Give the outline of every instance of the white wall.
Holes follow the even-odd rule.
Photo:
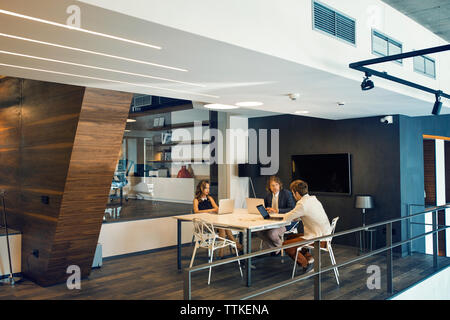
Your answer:
[[[445,163],[445,141],[441,139],[435,139],[435,149],[436,183],[436,206],[444,205],[448,202],[446,198]],[[427,254],[433,254],[433,239],[432,235],[425,236],[425,245]],[[447,228],[446,233],[446,255],[450,257],[450,232]],[[429,214],[425,214],[425,224],[432,224],[432,213],[427,213]],[[446,225],[450,225],[450,210],[447,209],[446,218]],[[425,232],[429,232],[432,231],[432,226],[425,226]]]
[[[171,123],[174,124],[191,122],[198,121],[204,121],[209,120],[209,111],[204,109],[187,109],[189,110],[184,110],[171,112]]]
[[[438,206],[443,205],[450,201],[447,201],[446,196],[446,178],[445,171],[446,173],[445,162],[445,141],[441,139],[436,139],[436,146],[435,150],[436,156],[436,202]],[[450,257],[450,231],[448,228],[446,231],[446,255]],[[449,216],[450,214],[450,210],[446,209],[446,225],[450,225],[450,220]]]
[[[395,296],[390,300],[450,300],[450,267],[447,268],[415,285]]]
[[[21,273],[21,243],[22,235],[20,234],[9,235],[11,257],[12,263],[13,273]],[[0,276],[9,275],[10,272],[8,256],[6,236],[0,236]]]
[[[326,0],[320,1],[355,19],[357,31],[356,47],[319,32],[312,30],[312,0],[282,0],[278,1],[266,0],[214,0],[173,0],[169,1],[147,0],[129,0],[126,7],[121,0],[81,0],[84,2],[185,31],[239,46],[337,74],[357,81],[361,81],[361,73],[348,68],[348,63],[375,57],[371,52],[371,27],[376,29],[403,43],[403,52],[446,44],[444,40],[406,16],[379,0]],[[437,80],[413,72],[412,59],[403,60],[403,67],[392,62],[383,64],[375,68],[421,84],[446,91],[450,90],[450,52],[439,53],[431,56],[436,59]],[[428,101],[434,101],[434,96],[388,81],[377,79],[377,86]]]
[[[232,130],[239,130],[235,136],[231,134],[227,139],[227,152],[228,160],[230,163],[229,169],[230,189],[230,198],[235,199],[235,208],[246,208],[246,203],[245,199],[249,196],[249,178],[238,177],[238,164],[247,162],[248,158],[248,135],[239,134],[240,130],[243,132],[247,132],[248,128],[248,118],[234,116],[230,116],[229,123],[229,128]]]
[[[119,255],[155,249],[165,247],[177,245],[177,220],[170,217],[160,218],[139,220],[126,222],[108,223],[102,224],[101,230],[98,242],[102,245],[102,253],[104,258]],[[193,232],[192,224],[191,222],[182,223],[182,243],[187,243],[191,241]]]

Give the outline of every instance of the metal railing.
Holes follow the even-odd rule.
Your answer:
[[[437,213],[442,210],[449,209],[450,204],[433,207],[418,213],[412,214],[408,211],[408,216],[392,219],[362,227],[355,228],[337,233],[290,244],[279,247],[259,251],[210,263],[207,263],[189,268],[183,269],[184,293],[184,300],[191,300],[192,278],[192,273],[210,268],[235,262],[239,260],[244,260],[278,251],[281,249],[287,249],[304,245],[314,243],[313,257],[315,262],[313,272],[301,275],[293,278],[256,291],[249,295],[240,298],[246,300],[298,282],[309,278],[314,277],[314,300],[321,300],[321,277],[322,273],[330,271],[335,268],[339,268],[384,252],[386,251],[387,277],[387,292],[390,296],[394,293],[393,282],[393,253],[392,249],[402,245],[409,244],[413,241],[429,235],[433,235],[433,266],[436,271],[438,268],[438,259],[437,250],[438,246],[437,237],[437,233],[450,227],[450,226],[444,226],[438,229],[437,220]],[[321,265],[320,242],[333,236],[333,238],[358,232],[371,228],[379,227],[386,226],[386,246],[359,256],[341,263],[323,268]],[[392,241],[392,227],[393,223],[404,221],[432,212],[433,213],[432,224],[433,230],[413,237],[409,234],[407,239],[393,244]]]

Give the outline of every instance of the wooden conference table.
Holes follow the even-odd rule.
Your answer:
[[[220,227],[239,231],[244,234],[244,254],[251,253],[251,233],[280,227],[290,225],[290,222],[271,220],[266,220],[259,214],[249,214],[247,209],[235,209],[233,213],[227,214],[220,214],[204,213],[174,216],[173,218],[177,219],[177,254],[178,270],[182,269],[181,261],[182,233],[182,222],[191,222],[195,218],[199,218],[211,223],[215,227]],[[246,274],[245,272],[247,286],[251,286],[251,258],[249,258],[246,264]]]

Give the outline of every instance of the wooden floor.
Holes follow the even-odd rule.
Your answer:
[[[171,249],[156,252],[106,260],[101,268],[93,270],[88,280],[83,280],[81,290],[68,290],[65,284],[44,288],[26,280],[18,284],[14,288],[4,285],[0,287],[0,299],[165,299],[183,299],[183,288],[182,275],[176,269],[176,249]],[[253,284],[252,288],[247,288],[240,276],[237,264],[231,264],[213,268],[211,286],[207,286],[207,271],[201,271],[193,275],[192,282],[193,286],[192,295],[193,299],[238,299],[255,291],[290,278],[293,263],[287,256],[282,264],[280,258],[267,256],[253,261],[256,269],[252,271]],[[337,287],[333,272],[329,272],[323,275],[323,299],[386,299],[385,255],[378,255],[367,260],[349,265],[340,269],[341,285]],[[398,291],[422,279],[433,272],[431,255],[415,254],[404,258],[394,258],[394,288]],[[313,298],[313,279],[308,279],[259,297],[256,299],[283,299],[300,300]],[[368,275],[366,271],[369,265],[377,265],[381,268],[382,278],[382,289],[369,290],[366,285]],[[334,249],[338,264],[357,255],[355,248],[345,247],[336,245]],[[200,252],[195,264],[206,263],[206,252]],[[450,264],[450,258],[439,257],[440,267]],[[192,247],[185,247],[182,254],[187,257],[192,253]],[[324,265],[330,265],[329,257],[323,254]],[[183,260],[184,266],[188,265],[188,260]]]

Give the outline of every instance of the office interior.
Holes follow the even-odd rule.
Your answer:
[[[208,180],[213,200],[233,199],[236,212],[247,212],[247,198],[264,198],[268,192],[266,186],[269,175],[279,176],[285,190],[295,178],[306,179],[311,193],[321,202],[330,221],[338,217],[335,233],[408,216],[450,203],[450,114],[446,97],[438,115],[430,114],[436,97],[371,76],[376,88],[362,92],[360,82],[364,74],[348,68],[348,63],[438,45],[447,42],[380,0],[375,3],[386,10],[385,20],[399,17],[433,39],[423,44],[405,44],[411,40],[387,37],[388,28],[370,28],[367,46],[351,44],[308,25],[308,38],[344,54],[349,50],[365,50],[346,59],[327,58],[326,62],[314,62],[313,48],[300,64],[274,53],[242,47],[236,42],[209,38],[205,35],[139,17],[136,12],[120,13],[110,4],[95,5],[84,0],[80,10],[129,24],[131,30],[150,26],[152,39],[167,46],[166,55],[156,53],[163,63],[200,69],[192,76],[181,77],[183,83],[166,80],[186,72],[165,68],[163,72],[153,72],[161,66],[138,64],[147,59],[147,47],[131,44],[111,46],[110,57],[85,58],[90,52],[67,53],[63,47],[46,48],[42,43],[28,43],[20,38],[5,37],[0,54],[0,182],[8,224],[8,241],[2,212],[0,271],[0,299],[186,299],[184,270],[189,268],[195,244],[193,223],[181,217],[193,215],[193,200],[198,182]],[[390,299],[437,275],[450,266],[450,232],[446,229],[409,242],[405,241],[433,229],[432,212],[413,218],[374,227],[332,238],[334,258],[326,252],[321,254],[323,268],[368,254],[367,258],[339,267],[339,276],[332,268],[322,274],[321,299]],[[284,252],[279,256],[264,254],[242,263],[241,275],[235,262],[214,267],[208,284],[208,268],[192,274],[192,299],[238,299],[290,279],[294,262]],[[449,93],[449,51],[438,54],[386,63],[386,70],[405,78]],[[392,243],[404,243],[392,249],[395,291],[387,292],[383,276],[382,290],[373,290],[365,286],[368,266],[379,265],[382,273],[387,272],[385,251],[376,252],[388,245],[388,232],[392,232]],[[64,31],[48,24],[34,31],[39,22],[1,13],[12,24],[23,23],[22,36],[68,45]],[[313,277],[268,293],[262,293],[254,299],[296,300],[317,298]],[[358,15],[346,6],[323,0],[302,3],[310,16],[337,7],[344,17]],[[239,254],[270,249],[254,232],[246,233],[234,227],[233,233],[240,243],[252,246]],[[103,51],[117,39],[102,39],[95,45],[93,34],[75,37],[71,46]],[[70,264],[80,266],[83,290],[68,290],[66,281]],[[30,15],[33,9],[0,1],[0,9]],[[448,226],[450,209],[443,208],[435,214],[437,226]],[[198,249],[194,265],[208,264],[210,258],[207,251]],[[338,174],[319,184],[317,177],[330,166]],[[239,171],[251,162],[256,148],[258,172]],[[372,204],[364,209],[356,204],[359,196],[370,196]],[[277,161],[277,170],[267,176],[260,172]],[[132,78],[144,74],[160,74],[157,80]],[[222,164],[212,161],[212,149],[226,160]],[[237,106],[237,101],[252,102],[262,100],[257,105]],[[54,28],[54,33],[40,38],[37,33]],[[221,143],[212,135],[215,129],[223,134]],[[132,57],[133,61],[112,61],[119,56]],[[22,279],[12,286],[7,281],[13,276]],[[108,32],[119,34],[117,26],[108,26]],[[134,39],[149,40],[141,32]],[[57,8],[69,5],[71,1],[62,1]],[[117,77],[117,69],[130,71]],[[263,164],[261,154],[273,162]],[[235,257],[233,249],[224,258]],[[86,69],[86,65],[97,65],[97,69]],[[39,9],[35,15],[45,17]],[[94,23],[85,28],[99,27]],[[257,133],[254,141],[250,132]]]

